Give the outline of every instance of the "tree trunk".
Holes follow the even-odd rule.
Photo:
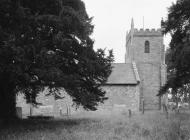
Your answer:
[[[176,99],[176,108],[178,108],[178,98],[177,95],[175,101]]]
[[[188,101],[189,105],[189,110],[190,108],[190,95],[189,93],[189,97]]]
[[[9,122],[13,120],[17,119],[16,110],[16,95],[13,88],[10,87],[12,86],[8,86],[3,84],[2,86],[1,84],[0,91],[0,120],[4,121],[5,122]]]

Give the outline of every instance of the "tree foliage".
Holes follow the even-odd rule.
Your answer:
[[[112,51],[109,51],[109,55],[105,55],[105,50],[100,49],[96,51],[93,50],[93,41],[90,36],[93,31],[92,18],[89,17],[86,11],[84,3],[80,0],[1,0],[0,3],[0,115],[1,118],[12,117],[15,113],[15,96],[19,91],[25,94],[26,97],[29,102],[36,103],[35,98],[44,87],[48,87],[54,92],[50,92],[51,95],[59,95],[59,89],[64,88],[68,94],[72,97],[74,102],[78,105],[82,105],[86,109],[95,110],[99,102],[102,102],[106,99],[105,92],[101,90],[100,85],[106,81],[111,72],[111,63],[113,60],[113,56]]]
[[[175,4],[174,2],[170,8],[169,8],[167,20],[163,21],[162,23],[162,27],[164,30],[164,34],[170,33],[170,34],[172,38],[170,43],[170,47],[168,51],[168,53],[166,57],[168,65],[168,80],[166,84],[161,90],[159,94],[164,94],[164,93],[167,89],[171,88],[175,91],[190,83],[190,32],[190,1],[188,0],[177,0]]]

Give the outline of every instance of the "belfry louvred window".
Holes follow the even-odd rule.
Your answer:
[[[146,53],[150,53],[150,42],[146,40],[145,43],[145,47],[144,52]]]

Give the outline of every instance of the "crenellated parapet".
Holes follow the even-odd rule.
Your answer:
[[[134,29],[134,36],[163,36],[162,31],[161,29]]]

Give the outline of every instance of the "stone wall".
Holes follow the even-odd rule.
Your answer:
[[[66,115],[67,113],[74,114],[72,113],[76,113],[80,110],[77,110],[73,107],[72,106],[73,103],[71,98],[67,94],[66,95],[64,89],[62,92],[62,96],[63,94],[65,98],[57,100],[55,100],[54,96],[46,96],[47,92],[48,93],[47,89],[43,91],[45,92],[41,92],[37,98],[36,101],[43,104],[41,105],[36,108],[37,107],[32,107],[32,115],[45,115],[57,117],[57,116]],[[30,111],[31,105],[26,103],[26,101],[23,95],[21,94],[20,93],[17,97],[17,107],[22,107],[22,113],[24,117],[30,115]]]
[[[137,85],[133,85],[129,86],[125,85],[106,85],[101,88],[106,91],[106,97],[108,97],[108,101],[107,99],[104,104],[100,104],[98,108],[98,111],[104,110],[108,110],[112,111],[115,109],[122,109],[126,110],[130,109],[134,111],[138,111],[139,109],[139,99],[140,101],[139,94],[139,86]],[[81,107],[77,110],[73,107],[72,106],[73,103],[71,98],[67,95],[64,93],[65,94],[65,98],[61,100],[55,100],[53,96],[44,96],[46,95],[48,91],[46,90],[40,94],[37,98],[37,102],[44,104],[42,106],[37,108],[33,107],[32,108],[32,115],[46,115],[51,116],[58,117],[62,115],[66,115],[69,107],[70,111],[70,114],[73,114],[84,111]],[[26,104],[26,100],[25,100],[23,95],[21,93],[17,98],[17,107],[22,107],[22,111],[23,117],[29,116],[30,114],[30,104]]]
[[[144,99],[145,103],[145,109],[159,109],[159,97],[156,96],[158,93],[159,92],[161,79],[160,74],[160,65],[152,63],[141,63],[137,64],[137,65],[141,81],[141,99]]]
[[[140,100],[139,91],[139,86],[137,85],[106,85],[102,87],[106,92],[106,97],[108,97],[108,101],[107,99],[104,104],[99,107],[99,108],[108,109],[112,109],[110,110],[121,107],[127,110],[130,109],[135,111],[139,110],[139,98]]]

